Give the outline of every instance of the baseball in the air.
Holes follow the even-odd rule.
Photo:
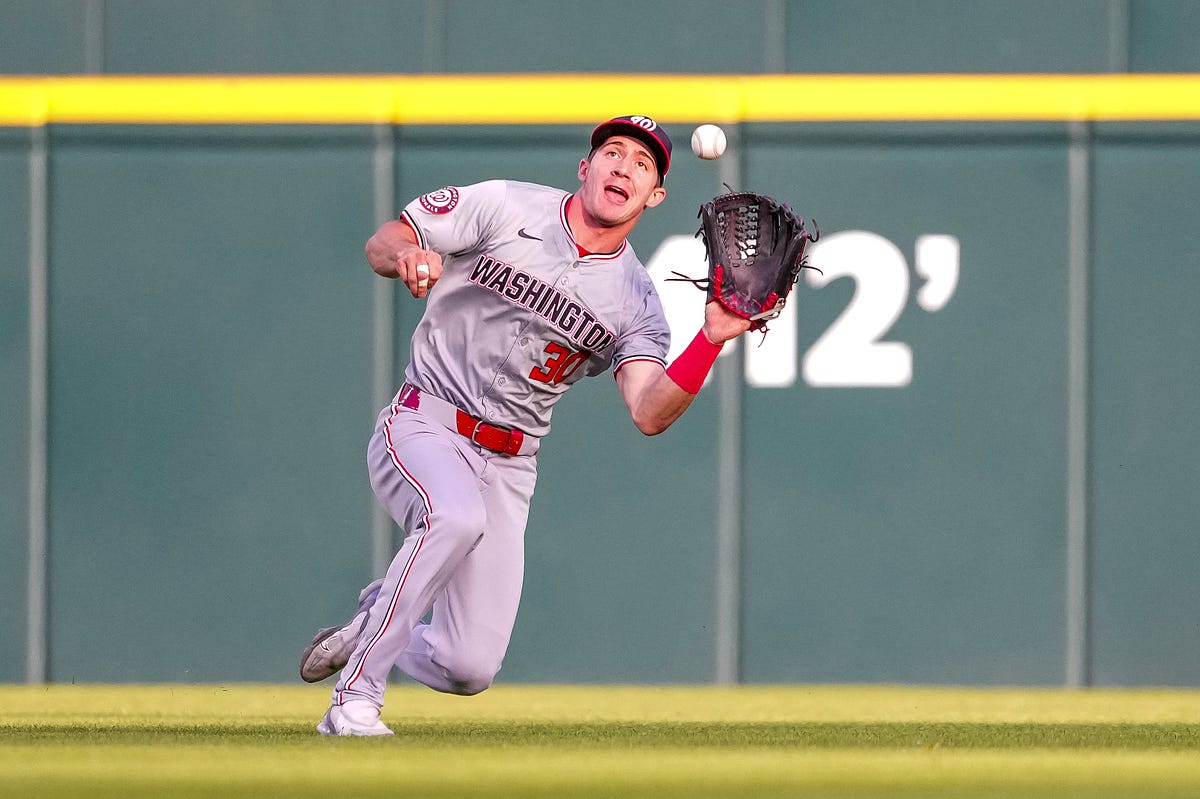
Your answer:
[[[704,124],[695,129],[691,138],[691,146],[694,153],[702,159],[711,160],[719,157],[726,151],[727,141],[724,131],[716,125],[710,124]]]

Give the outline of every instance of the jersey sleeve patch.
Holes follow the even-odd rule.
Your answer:
[[[433,214],[446,214],[453,210],[459,203],[459,191],[454,187],[448,186],[423,195],[419,199],[420,206],[427,212]]]

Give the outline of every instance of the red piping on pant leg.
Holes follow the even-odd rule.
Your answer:
[[[349,679],[346,683],[343,691],[350,689],[360,676],[365,663],[370,656],[372,650],[390,626],[394,616],[396,605],[408,576],[425,539],[426,534],[422,533],[416,542],[413,552],[405,566],[400,582],[390,601],[388,610],[384,623],[368,645]]]
[[[396,416],[401,410],[401,406],[393,403],[391,415],[385,423],[383,431],[388,454],[393,464],[405,479],[421,496],[426,513],[423,521],[425,530],[416,540],[413,551],[405,565],[397,588],[391,598],[385,620],[379,630],[371,640],[342,691],[349,690],[361,675],[364,665],[372,650],[388,629],[393,619],[398,600],[417,557],[422,547],[429,528],[429,521],[432,514],[431,500],[427,492],[410,472],[404,468],[395,449],[391,435],[391,425]],[[341,699],[339,691],[339,703]]]

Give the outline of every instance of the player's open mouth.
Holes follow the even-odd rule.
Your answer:
[[[629,198],[629,194],[621,188],[614,186],[607,186],[605,189],[606,193],[617,196],[621,202],[627,201]]]

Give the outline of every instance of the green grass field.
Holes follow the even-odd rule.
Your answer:
[[[157,797],[221,797],[228,799],[375,797],[605,797],[950,797],[972,799],[987,797],[1200,797],[1200,691],[1084,691],[825,686],[715,688],[498,686],[475,698],[450,697],[407,685],[390,688],[383,718],[398,734],[392,739],[325,739],[314,731],[329,699],[326,686],[0,686],[0,797]]]

